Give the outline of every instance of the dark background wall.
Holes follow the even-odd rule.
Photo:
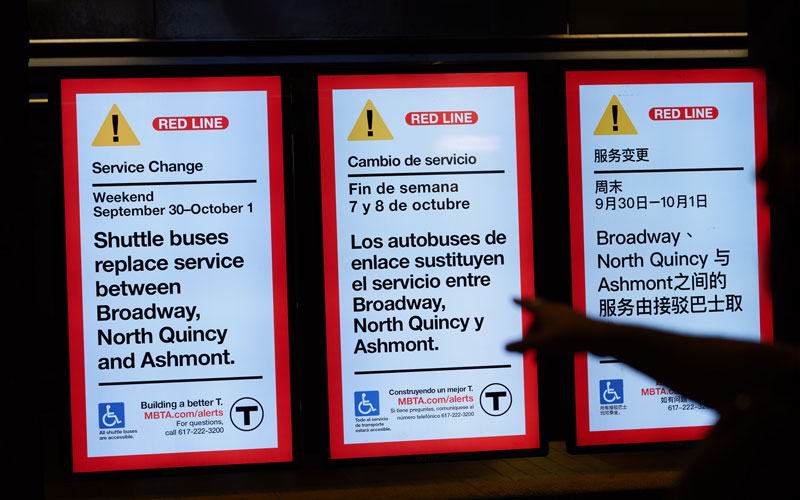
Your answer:
[[[295,1],[153,0],[27,0],[27,38],[22,44],[26,59],[24,104],[26,157],[25,167],[16,171],[15,199],[36,199],[35,209],[15,211],[20,239],[16,250],[23,269],[33,269],[12,278],[28,298],[15,306],[38,319],[31,333],[42,349],[29,367],[30,379],[21,386],[21,399],[33,392],[48,403],[49,413],[33,417],[33,426],[42,429],[26,461],[42,472],[37,481],[54,484],[70,479],[63,203],[57,81],[65,77],[163,76],[258,74],[283,75],[289,245],[293,388],[297,453],[318,457],[326,454],[325,377],[318,141],[315,79],[317,74],[460,71],[526,71],[529,77],[536,284],[537,292],[562,301],[570,298],[564,71],[583,69],[634,69],[766,66],[770,74],[770,100],[796,110],[796,83],[785,68],[796,60],[796,34],[784,39],[798,10],[790,1],[767,6],[745,0],[672,2],[564,0],[546,2],[411,0],[402,2],[299,0]],[[788,166],[769,169],[777,193],[773,198],[773,263],[779,270],[774,281],[776,338],[794,343],[797,337],[789,326],[796,297],[791,251],[798,185],[795,148]],[[540,364],[543,432],[545,440],[565,440],[571,432],[571,362],[559,357]],[[781,113],[770,114],[771,149],[796,137],[796,125]],[[18,349],[30,349],[29,343],[21,338]]]
[[[537,2],[462,0],[408,0],[400,2],[377,2],[373,0],[303,0],[276,2],[253,0],[230,1],[220,0],[28,0],[31,38],[97,38],[222,39],[260,38],[277,39],[402,39],[425,37],[441,39],[494,37],[513,39],[525,39],[544,34],[746,32],[747,28],[747,1],[737,0],[648,2],[633,0],[598,2],[590,0],[557,0]]]

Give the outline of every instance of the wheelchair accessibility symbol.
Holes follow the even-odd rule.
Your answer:
[[[355,413],[356,416],[376,416],[380,415],[379,391],[357,391],[354,393]]]
[[[115,403],[101,403],[98,405],[99,417],[99,428],[103,429],[116,428],[124,428],[124,403],[120,402]]]
[[[618,404],[624,403],[623,388],[623,379],[612,379],[608,380],[600,380],[600,405]]]

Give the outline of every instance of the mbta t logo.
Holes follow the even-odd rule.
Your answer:
[[[480,405],[484,412],[492,416],[500,416],[506,413],[509,409],[512,403],[512,398],[510,390],[504,384],[492,383],[485,387],[481,393],[480,398]]]
[[[232,406],[230,412],[230,417],[231,421],[236,428],[243,431],[250,431],[255,429],[262,423],[264,416],[264,412],[260,403],[254,399],[247,396],[236,401]]]

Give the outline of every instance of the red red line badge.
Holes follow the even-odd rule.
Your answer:
[[[478,116],[476,112],[472,111],[433,111],[431,112],[411,112],[406,115],[405,120],[408,125],[468,125],[475,124],[478,120]]]
[[[651,120],[712,120],[717,118],[719,114],[719,110],[714,106],[693,106],[691,107],[659,107],[651,108],[649,112],[649,116]]]
[[[152,123],[155,130],[163,131],[180,130],[223,130],[228,128],[229,122],[227,117],[223,116],[189,116],[185,117],[158,117],[154,119]]]

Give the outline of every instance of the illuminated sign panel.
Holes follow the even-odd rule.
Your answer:
[[[525,74],[444,74],[430,75],[324,76],[319,78],[324,247],[331,449],[332,458],[341,458],[539,448],[536,376],[532,355],[521,356],[504,351],[505,343],[522,337],[523,315],[511,297],[533,296],[533,282],[527,84]]]
[[[755,174],[766,158],[765,81],[762,73],[755,70],[567,72],[567,93],[574,307],[592,317],[613,322],[636,324],[669,331],[755,341],[771,341],[772,334],[771,300],[767,285],[768,210]],[[699,439],[718,418],[712,410],[687,399],[663,385],[610,358],[579,354],[575,360],[577,424],[577,446]]]
[[[252,78],[64,80],[62,86],[73,456],[75,472],[284,461],[292,460],[291,444],[286,287],[280,81],[275,77]]]

